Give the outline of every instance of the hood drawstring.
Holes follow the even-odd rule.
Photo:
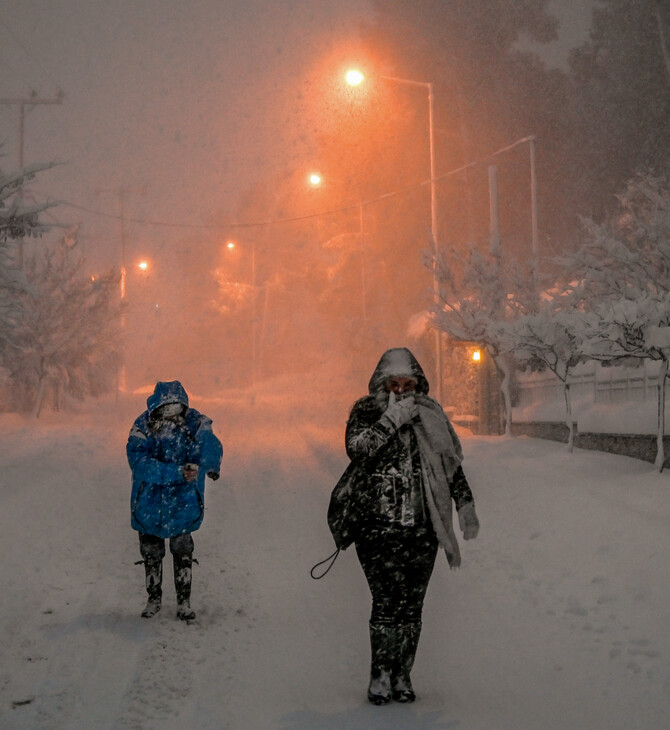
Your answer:
[[[337,548],[336,551],[329,556],[325,559],[314,565],[310,571],[310,575],[313,579],[318,580],[322,578],[329,572],[338,556],[340,552],[341,548]],[[329,566],[319,575],[315,575],[315,570],[328,561],[331,561]]]

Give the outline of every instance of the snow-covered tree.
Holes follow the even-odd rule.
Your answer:
[[[0,347],[10,339],[12,324],[18,316],[18,309],[21,296],[27,289],[27,283],[17,251],[17,246],[22,246],[23,239],[30,237],[40,237],[52,227],[40,220],[40,215],[53,204],[28,204],[24,202],[22,193],[26,184],[42,171],[51,168],[52,164],[32,165],[20,171],[7,174],[0,171]]]
[[[670,354],[670,346],[666,346],[667,329],[670,325],[670,186],[667,180],[646,174],[637,176],[619,197],[620,213],[616,218],[602,225],[586,220],[587,239],[581,249],[568,259],[581,283],[584,301],[591,303],[582,334],[582,346],[586,355],[599,360],[651,359],[660,361],[659,388],[657,468],[662,469],[664,459],[663,446],[666,379]]]
[[[524,315],[512,322],[503,322],[500,331],[503,350],[511,352],[522,369],[539,370],[550,369],[563,384],[564,397],[566,409],[566,424],[569,430],[568,443],[568,450],[572,452],[574,441],[574,429],[569,379],[572,369],[584,359],[581,340],[577,334],[580,330],[579,323],[582,318],[582,313],[576,310],[568,311],[559,311],[554,300],[545,304],[537,313]]]
[[[40,220],[40,214],[52,206],[52,203],[36,204],[25,202],[20,194],[27,182],[31,180],[40,172],[53,167],[53,164],[42,164],[27,167],[17,172],[5,174],[0,170],[0,247],[6,246],[8,241],[28,237],[39,237],[49,230],[51,226]]]
[[[119,336],[120,318],[118,294],[118,272],[110,270],[93,277],[85,274],[82,259],[75,256],[76,239],[66,236],[55,245],[44,245],[39,253],[25,260],[26,289],[13,293],[17,300],[11,311],[5,313],[0,336],[0,364],[10,371],[11,389],[19,395],[22,402],[13,404],[24,409],[31,403],[33,415],[39,416],[47,388],[79,397],[89,394],[98,395],[112,387],[120,354]],[[0,295],[4,289],[6,277],[0,273]]]
[[[524,277],[516,266],[510,265],[502,269],[499,256],[495,253],[486,255],[471,244],[465,256],[453,250],[448,258],[439,256],[435,270],[441,290],[441,305],[433,310],[433,326],[449,335],[454,340],[478,343],[486,348],[501,375],[501,390],[505,407],[505,433],[511,436],[511,420],[512,406],[510,388],[513,369],[513,362],[507,351],[500,324],[514,319],[524,312],[532,311],[536,306],[530,277]]]
[[[670,292],[662,297],[654,297],[644,294],[635,299],[622,298],[617,301],[605,302],[586,315],[582,321],[581,341],[585,356],[600,361],[631,361],[647,359],[659,361],[658,390],[657,454],[654,466],[662,472],[665,459],[664,448],[666,391],[670,360]]]

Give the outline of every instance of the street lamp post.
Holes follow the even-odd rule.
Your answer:
[[[251,293],[252,301],[252,361],[251,384],[253,390],[255,388],[257,364],[257,337],[256,296],[256,248],[255,241],[252,241],[251,250],[251,283],[252,289]]]
[[[358,232],[361,274],[361,305],[364,331],[367,333],[368,318],[367,311],[367,293],[366,274],[365,257],[364,238],[365,234],[364,225],[364,221],[363,202],[358,202],[358,222],[359,230]],[[309,175],[309,182],[312,187],[317,188],[323,184],[324,180],[321,174],[316,172]]]
[[[257,341],[256,302],[256,243],[253,239],[251,242],[251,351],[252,349],[251,357],[252,361],[251,366],[251,375],[250,382],[252,389],[255,388],[257,367]],[[229,240],[226,244],[226,248],[231,251],[235,249],[237,245],[235,241]]]
[[[440,307],[440,291],[437,270],[438,239],[435,171],[434,118],[434,95],[432,82],[424,82],[392,76],[382,75],[378,78],[388,81],[427,89],[428,99],[429,145],[431,232],[433,251],[433,292],[436,308]],[[439,330],[435,329],[436,388],[437,400],[441,402],[442,396],[442,357],[441,336]],[[361,84],[364,80],[363,74],[356,70],[349,70],[345,77],[348,84],[354,86]]]
[[[430,168],[431,213],[431,232],[434,242],[435,247],[437,247],[437,224],[436,201],[435,172],[434,129],[434,95],[432,82],[421,82],[397,77],[387,76],[380,76],[382,79],[393,82],[426,88],[428,93],[429,148]]]

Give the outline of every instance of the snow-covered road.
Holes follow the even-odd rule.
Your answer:
[[[283,422],[237,415],[232,429],[228,412],[215,404],[202,408],[213,416],[225,448],[223,479],[208,485],[208,510],[197,540],[193,601],[199,620],[188,627],[174,618],[174,596],[168,582],[163,612],[150,621],[138,617],[145,598],[136,535],[128,525],[129,472],[124,453],[129,418],[80,415],[66,421],[32,425],[12,415],[0,418],[0,543],[3,552],[0,600],[0,727],[10,730],[46,728],[298,730],[416,728],[423,730],[561,729],[650,730],[667,726],[670,709],[670,475],[653,473],[650,464],[612,455],[580,451],[569,455],[561,444],[522,438],[464,437],[465,469],[474,491],[482,527],[478,540],[462,545],[463,569],[452,572],[440,556],[425,604],[423,635],[413,675],[419,700],[412,706],[371,707],[366,701],[368,590],[352,550],[344,552],[324,580],[312,581],[308,569],[332,550],[324,516],[330,490],[345,465],[341,429],[322,429],[303,417]]]

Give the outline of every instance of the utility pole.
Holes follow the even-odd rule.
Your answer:
[[[120,228],[120,284],[121,320],[121,337],[125,338],[127,327],[125,307],[126,289],[126,254],[127,242],[126,219],[126,201],[127,195],[131,192],[130,188],[121,186],[117,188],[100,188],[95,191],[96,195],[104,193],[111,193],[118,196]],[[119,392],[127,390],[127,374],[125,362],[122,362],[117,369],[117,381],[116,396],[118,404]]]
[[[497,174],[497,167],[493,165],[488,166],[489,188],[490,218],[490,252],[496,259],[499,263],[501,253],[500,248],[500,236],[499,213]]]
[[[430,194],[431,234],[434,258],[433,267],[433,294],[436,310],[440,309],[442,304],[438,271],[438,258],[439,248],[438,241],[437,204],[435,166],[434,97],[433,83],[388,76],[380,76],[380,78],[389,81],[427,89],[429,148]],[[438,402],[442,403],[443,376],[442,332],[435,327],[435,385],[434,390]]]
[[[95,190],[95,195],[106,193],[110,193],[116,195],[118,199],[119,209],[120,233],[120,268],[121,272],[120,289],[120,296],[122,303],[125,298],[126,286],[126,251],[127,243],[126,220],[125,210],[126,208],[126,201],[128,194],[132,192],[131,188],[122,186],[115,188],[99,188]]]
[[[44,99],[38,98],[36,92],[33,91],[28,98],[0,98],[0,104],[8,106],[19,106],[18,154],[18,170],[23,169],[24,165],[25,115],[26,117],[26,107],[31,107],[36,105],[53,104],[61,104],[64,96],[62,91],[57,92],[56,97],[51,99]],[[17,256],[19,269],[23,270],[24,262],[24,245],[22,239],[17,242]]]
[[[18,106],[19,110],[18,149],[18,166],[20,170],[24,165],[25,115],[26,117],[26,110],[38,105],[46,105],[61,104],[64,96],[63,91],[58,91],[54,98],[39,98],[35,92],[31,92],[30,96],[26,98],[0,98],[0,104],[8,106]]]
[[[536,168],[536,139],[535,135],[528,137],[530,152],[531,195],[531,229],[532,251],[533,275],[536,287],[539,274],[539,244],[538,221],[538,192]]]

